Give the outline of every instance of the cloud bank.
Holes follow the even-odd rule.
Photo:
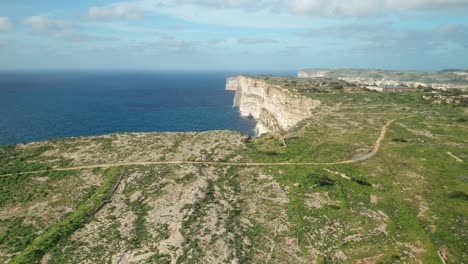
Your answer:
[[[467,11],[468,4],[468,0],[326,0],[293,0],[289,1],[289,10],[294,14],[308,16],[320,16],[336,18],[345,17],[359,17],[378,16],[390,14],[396,14],[408,11],[413,11],[434,12],[436,13],[463,8]]]
[[[7,31],[11,29],[12,28],[12,24],[10,19],[7,17],[0,17],[0,31]]]
[[[458,11],[460,15],[467,14],[468,4],[468,0],[268,0],[259,0],[255,1],[247,0],[168,0],[164,1],[138,0],[136,2],[142,3],[147,7],[151,5],[168,8],[177,8],[181,6],[189,6],[203,8],[234,10],[238,9],[249,12],[262,12],[285,13],[297,16],[305,16],[335,18],[346,17],[356,17],[379,16],[391,13],[399,13],[409,11],[433,12],[437,13],[449,11]]]
[[[112,5],[102,6],[90,7],[85,17],[88,19],[93,20],[100,21],[118,19],[138,19],[143,17],[143,12],[137,7],[129,4],[123,3],[117,3]]]
[[[106,4],[74,5],[69,2],[53,3],[56,9],[44,10],[42,3],[31,4],[39,14],[54,14],[27,17],[10,32],[1,32],[12,29],[11,18],[22,19],[26,11],[12,3],[9,10],[22,9],[0,17],[0,57],[10,56],[10,61],[15,61],[15,54],[23,52],[26,59],[31,54],[50,60],[60,60],[65,66],[71,61],[79,60],[104,67],[126,67],[131,64],[139,67],[199,69],[238,68],[248,67],[260,69],[265,68],[352,67],[410,68],[427,69],[454,67],[465,67],[468,60],[468,0],[233,0],[116,0],[126,2],[114,2],[106,0]],[[46,49],[55,54],[57,47],[65,47],[63,52],[67,57],[52,59],[44,55]],[[17,47],[22,44],[31,42],[31,37],[35,37],[38,42],[23,50]],[[17,65],[27,61],[18,56]],[[37,47],[40,42],[45,48]],[[106,62],[115,60],[116,64]],[[50,3],[54,0],[43,0]]]
[[[448,16],[468,16],[468,0],[258,0],[254,1],[250,0],[136,0],[130,1],[120,3],[134,6],[145,12],[152,12],[182,19],[186,21],[204,24],[262,28],[302,28],[325,21],[339,21],[345,19],[384,19],[401,16],[411,17],[418,16],[426,16],[426,18],[443,15]]]
[[[24,24],[29,25],[33,30],[33,32],[39,35],[50,37],[57,38],[69,41],[80,42],[84,41],[105,40],[110,40],[109,38],[93,36],[81,33],[77,31],[78,26],[61,19],[56,19],[50,18],[46,16],[39,15],[37,16],[32,16],[24,19]]]

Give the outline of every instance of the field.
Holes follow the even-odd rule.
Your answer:
[[[380,93],[339,89],[336,82],[326,85],[326,92],[299,85],[291,80],[288,88],[323,102],[315,116],[282,135],[269,135],[253,138],[236,132],[218,131],[203,133],[155,133],[119,134],[96,137],[75,138],[0,147],[0,263],[29,263],[42,260],[42,263],[441,263],[467,263],[468,223],[467,108],[448,105],[436,105],[422,98],[423,92],[395,93]],[[369,159],[358,161],[372,150],[383,126],[392,120],[377,152]]]

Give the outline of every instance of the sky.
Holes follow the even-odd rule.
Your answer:
[[[0,70],[36,69],[167,70],[191,71],[196,70],[256,70],[289,71],[307,68],[369,68],[432,71],[449,68],[468,68],[468,0],[217,0],[130,0],[126,1],[98,0],[63,1],[55,0],[1,0],[0,5]]]

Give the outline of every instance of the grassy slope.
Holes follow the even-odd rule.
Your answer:
[[[33,263],[40,260],[47,251],[54,247],[56,243],[69,237],[73,232],[79,228],[88,217],[92,216],[92,214],[106,199],[110,197],[112,191],[118,180],[118,169],[113,168],[107,170],[104,172],[105,178],[101,186],[87,199],[82,202],[79,206],[75,208],[73,212],[67,215],[59,222],[49,228],[32,241],[13,259],[12,263]]]
[[[11,256],[23,250],[33,241],[46,230],[57,224],[67,215],[78,207],[81,202],[94,193],[101,183],[100,177],[92,173],[76,172],[50,172],[46,173],[41,173],[25,175],[16,175],[0,178],[0,262],[6,262]]]
[[[410,261],[409,254],[403,253],[414,247],[412,261],[421,260],[425,263],[440,263],[437,251],[443,252],[451,263],[461,263],[467,260],[465,249],[467,240],[467,201],[462,198],[450,198],[450,194],[456,191],[468,192],[468,182],[462,180],[466,172],[467,151],[466,146],[468,125],[464,122],[456,122],[462,117],[466,118],[465,109],[448,106],[435,106],[421,100],[422,93],[385,94],[381,93],[349,93],[345,94],[308,94],[314,98],[319,98],[331,105],[342,104],[337,109],[317,123],[308,125],[286,136],[295,136],[287,141],[289,148],[282,147],[279,140],[266,137],[254,139],[251,145],[251,155],[255,161],[271,162],[284,160],[330,162],[351,158],[353,149],[368,148],[374,141],[380,128],[386,121],[404,116],[409,117],[395,122],[390,128],[379,153],[368,161],[343,165],[287,168],[281,175],[274,173],[282,185],[299,190],[289,193],[292,202],[289,212],[290,219],[298,229],[297,234],[299,241],[316,230],[324,227],[328,218],[336,218],[343,226],[338,239],[330,239],[328,249],[334,247],[335,252],[341,250],[358,259],[383,254],[382,261],[387,258],[409,258],[402,262]],[[378,210],[388,216],[387,226],[388,236],[369,236],[370,240],[357,243],[345,243],[341,240],[347,236],[346,228],[359,228],[364,234],[370,230],[361,214],[368,209]],[[319,193],[325,188],[328,194],[337,198],[340,209],[311,209],[304,205],[304,195],[315,190],[311,174],[326,175],[336,180],[337,184],[332,187],[319,187]],[[327,169],[371,182],[374,187],[362,186],[323,170]],[[308,217],[317,217],[323,220],[319,223],[303,220]],[[465,162],[458,162],[446,153],[450,151]],[[377,202],[371,203],[370,195],[377,197]],[[403,139],[407,142],[395,141],[391,139]]]

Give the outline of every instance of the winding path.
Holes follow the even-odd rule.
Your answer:
[[[378,137],[373,147],[372,151],[365,155],[361,157],[353,159],[353,161],[363,161],[368,159],[375,155],[379,150],[381,145],[382,140],[384,139],[389,126],[395,121],[397,120],[395,119],[388,121],[382,128]]]
[[[49,169],[50,170],[40,170],[23,172],[4,174],[0,176],[3,177],[21,174],[31,174],[55,171],[70,171],[87,169],[104,168],[119,167],[143,165],[176,165],[180,164],[207,165],[241,166],[252,166],[256,167],[267,166],[286,166],[297,165],[301,166],[308,165],[331,165],[355,163],[366,160],[378,153],[382,142],[385,137],[389,126],[398,119],[394,119],[389,121],[383,126],[371,152],[362,157],[336,162],[324,162],[320,163],[314,162],[277,162],[273,163],[263,162],[240,162],[194,161],[175,160],[169,161],[148,161],[144,162],[138,161],[132,162],[110,163],[91,165],[77,166],[73,167]]]

